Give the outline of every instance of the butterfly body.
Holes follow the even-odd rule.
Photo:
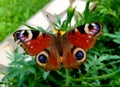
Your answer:
[[[62,56],[63,56],[63,46],[64,42],[63,44],[63,38],[61,33],[59,29],[56,36],[56,40],[55,38],[56,42],[55,40],[57,48],[59,51],[59,55]]]
[[[61,68],[62,65],[65,68],[71,68],[75,69],[79,68],[79,67],[86,59],[86,50],[87,50],[91,49],[94,45],[97,37],[98,37],[98,35],[102,33],[102,25],[97,23],[92,23],[83,25],[80,26],[70,30],[64,34],[62,35],[60,30],[59,29],[56,35],[53,35],[45,32],[41,32],[36,30],[19,30],[17,31],[13,34],[15,41],[16,42],[22,46],[29,55],[31,55],[35,56],[35,61],[36,59],[37,64],[46,70],[57,70]]]

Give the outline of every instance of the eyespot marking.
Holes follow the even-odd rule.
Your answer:
[[[35,59],[36,59],[37,64],[40,66],[44,67],[48,61],[49,59],[49,51],[44,50],[38,54]]]
[[[73,47],[75,48],[71,50],[73,50],[73,54],[76,61],[80,63],[80,62],[84,62],[86,58],[86,54],[85,50],[82,50],[84,49],[77,47]]]
[[[82,51],[78,51],[75,55],[75,59],[78,60],[82,60],[80,59],[84,58],[84,53]]]
[[[20,42],[25,42],[31,40],[33,35],[32,36],[32,32],[28,30],[18,30],[20,31],[16,31],[14,34],[15,39],[17,42],[18,44],[18,40]]]
[[[39,55],[38,60],[41,62],[39,63],[43,63],[43,64],[48,62],[47,56],[43,54]]]
[[[86,24],[84,29],[87,34],[94,35],[98,34],[100,32],[100,28],[99,24],[95,23],[90,23],[92,24]]]

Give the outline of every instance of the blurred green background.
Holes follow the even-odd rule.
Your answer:
[[[60,23],[61,19],[59,16],[56,16],[58,23],[56,24],[54,23],[55,26],[60,26],[60,28],[65,28],[65,29],[70,27],[71,19],[74,16],[76,20],[76,25],[74,26],[78,26],[82,24],[93,22],[99,22],[103,24],[103,29],[104,33],[100,36],[99,36],[97,41],[95,45],[91,50],[87,51],[87,58],[86,62],[82,65],[80,67],[78,70],[66,69],[63,68],[59,70],[55,71],[49,71],[47,72],[42,69],[36,65],[34,58],[31,59],[33,60],[26,61],[26,58],[29,57],[27,54],[19,54],[17,50],[14,53],[14,57],[13,55],[9,55],[9,57],[12,61],[10,65],[11,66],[5,74],[6,75],[4,79],[2,80],[5,82],[0,82],[0,84],[3,84],[9,87],[51,87],[55,86],[60,87],[120,87],[120,36],[120,0],[90,0],[86,3],[86,7],[85,10],[82,14],[75,11],[68,10],[68,14],[69,14],[66,19],[63,23]],[[11,26],[10,30],[13,31],[13,25],[15,30],[19,25],[17,20],[19,19],[20,23],[24,23],[26,17],[27,20],[28,15],[24,14],[24,19],[20,14],[24,12],[25,8],[26,10],[26,14],[27,13],[30,15],[33,10],[33,8],[34,7],[40,4],[36,3],[35,6],[31,7],[30,2],[26,0],[27,5],[23,3],[21,5],[20,2],[18,4],[14,4],[16,5],[20,4],[19,8],[15,9],[16,10],[20,10],[20,13],[14,13],[13,15],[6,19],[6,15],[5,17],[3,16],[4,20],[10,20],[9,24],[6,27],[5,24],[7,21],[3,22],[2,26],[6,28],[9,26]],[[97,5],[95,9],[91,11],[88,7],[89,7],[90,2],[97,2]],[[15,25],[11,23],[13,23],[13,21],[11,21],[12,17],[16,19]],[[16,7],[11,4],[10,6],[13,8]],[[7,13],[2,11],[2,14],[4,13],[4,15]],[[1,3],[8,3],[7,1],[5,2],[4,1]],[[1,6],[5,9],[7,7]],[[21,7],[25,7],[21,8],[22,10],[21,12],[20,8]],[[2,35],[4,31],[2,29]],[[27,11],[31,8],[32,10]],[[10,10],[6,12],[8,12],[10,14],[9,12]],[[19,17],[18,15],[20,15],[20,19]],[[13,2],[16,3],[18,2]],[[8,7],[9,9],[9,4]],[[17,18],[15,17],[18,16]]]
[[[43,0],[45,1],[41,0],[0,0],[0,41],[1,41],[10,34],[22,24],[24,24],[28,18],[29,19],[32,16],[45,5],[49,2],[51,1],[49,0]]]

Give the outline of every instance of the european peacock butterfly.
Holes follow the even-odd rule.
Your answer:
[[[79,68],[79,67],[86,59],[86,50],[87,50],[91,49],[94,45],[97,38],[102,32],[102,25],[98,23],[89,23],[91,24],[87,24],[76,27],[75,28],[68,31],[66,33],[62,35],[60,30],[59,29],[55,36],[46,32],[42,32],[35,30],[19,30],[17,31],[13,34],[15,42],[16,42],[21,45],[24,49],[29,55],[35,56],[36,63],[44,69],[47,70],[57,70],[61,68],[62,65],[65,68],[71,68],[75,69]]]

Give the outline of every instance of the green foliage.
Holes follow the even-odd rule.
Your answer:
[[[55,15],[57,20],[57,23],[52,22],[54,23],[53,24],[55,28],[56,29],[60,29],[62,31],[68,31],[71,27],[71,21],[74,15],[75,9],[74,7],[74,9],[71,7],[70,6],[67,10],[67,15],[66,19],[62,22],[61,23],[61,19],[59,15]]]
[[[49,2],[49,0],[43,0],[45,1],[41,0],[0,0],[0,41],[2,40],[10,34],[21,25],[29,18],[39,10],[41,9],[39,8],[41,8]]]
[[[98,3],[96,9],[93,11],[89,10],[89,6],[90,2],[88,0],[84,13],[82,14],[72,10],[72,14],[74,14],[70,19],[66,18],[66,22],[68,23],[67,27],[70,27],[70,22],[73,16],[75,16],[76,22],[76,26],[86,23],[91,22],[100,22],[104,25],[103,29],[104,33],[99,37],[96,44],[95,43],[95,47],[87,52],[87,58],[86,62],[82,65],[80,67],[78,70],[66,69],[61,69],[56,71],[46,72],[35,64],[34,58],[28,61],[28,59],[26,62],[26,58],[31,57],[26,54],[20,54],[16,51],[13,56],[9,57],[13,59],[13,61],[10,65],[10,69],[9,69],[7,74],[3,80],[6,85],[10,87],[14,86],[23,87],[44,87],[42,86],[49,87],[53,86],[66,87],[76,86],[87,87],[100,87],[104,86],[109,87],[119,87],[120,83],[120,77],[119,79],[120,69],[120,51],[119,53],[120,47],[120,27],[119,29],[120,23],[120,19],[119,21],[120,14],[119,10],[120,0],[91,0],[92,2],[95,1]],[[59,29],[63,24],[66,28],[66,23],[65,25],[63,21],[62,23],[60,17],[56,15],[58,22],[58,23],[54,25],[59,25]]]

